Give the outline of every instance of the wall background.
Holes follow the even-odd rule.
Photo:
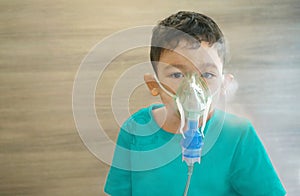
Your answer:
[[[0,5],[0,172],[0,195],[103,195],[103,188],[108,166],[96,158],[86,149],[77,132],[72,115],[72,91],[74,78],[81,61],[91,48],[102,39],[117,31],[139,25],[152,25],[163,18],[179,10],[193,10],[207,14],[216,20],[229,40],[231,51],[231,65],[229,70],[235,74],[239,87],[236,98],[230,102],[228,110],[246,116],[252,120],[268,151],[277,170],[290,195],[297,195],[300,191],[300,160],[299,155],[300,143],[300,106],[299,102],[300,76],[300,41],[298,37],[300,33],[300,3],[296,0],[281,1],[277,0],[249,1],[236,0],[224,1],[185,1],[173,0],[163,2],[155,0],[110,1],[106,0],[97,1],[63,0],[44,1],[32,0],[23,1],[11,0],[1,0]],[[111,88],[125,67],[148,58],[146,49],[124,53],[111,64],[98,84],[96,94],[96,107],[99,120],[111,138],[115,140],[118,130],[111,111],[110,100]],[[145,86],[139,86],[130,98],[130,111],[133,112],[139,107],[155,101],[146,91]]]

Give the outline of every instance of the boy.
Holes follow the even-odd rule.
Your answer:
[[[216,108],[233,76],[229,75],[223,75],[223,65],[226,61],[226,47],[223,35],[216,23],[208,17],[198,13],[190,12],[179,12],[163,20],[154,28],[153,32],[150,55],[151,61],[156,75],[147,74],[143,77],[153,97],[160,95],[163,105],[152,105],[137,112],[128,119],[121,128],[118,139],[113,162],[106,181],[105,192],[111,195],[179,195],[232,195],[285,195],[285,191],[272,165],[264,148],[256,134],[254,129],[249,121],[226,113]],[[207,110],[207,115],[202,114],[199,120],[199,131],[203,126],[204,143],[200,164],[194,164],[193,176],[189,179],[187,173],[191,172],[183,161],[180,145],[183,137],[178,131],[186,128],[185,121],[182,121],[181,100],[182,83],[188,79],[190,75],[195,75],[192,80],[197,81],[195,89],[207,86],[212,103],[202,102]],[[201,93],[205,91],[200,89],[196,95],[197,101]]]

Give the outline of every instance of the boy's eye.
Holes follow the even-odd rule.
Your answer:
[[[171,78],[180,78],[184,77],[183,73],[179,72],[176,72],[169,75]]]
[[[214,77],[215,75],[211,73],[206,72],[201,75],[201,76],[206,79],[210,79]]]

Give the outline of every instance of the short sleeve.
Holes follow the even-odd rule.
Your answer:
[[[110,168],[108,175],[106,179],[106,183],[104,188],[104,192],[108,193],[109,195],[116,196],[114,195],[121,196],[130,196],[131,194],[131,182],[130,159],[130,147],[132,142],[133,136],[126,131],[122,129],[121,129],[118,136],[117,143],[114,154],[112,165]]]
[[[231,167],[231,172],[232,174],[230,180],[231,184],[235,191],[242,195],[252,195],[250,196],[259,195],[278,196],[282,196],[286,194],[286,193],[275,170],[263,145],[257,135],[252,125],[248,122],[248,126],[245,131],[241,134],[240,139],[236,148]]]

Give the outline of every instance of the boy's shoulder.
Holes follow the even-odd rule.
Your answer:
[[[220,123],[224,126],[228,126],[232,128],[239,128],[251,125],[251,124],[250,120],[246,118],[239,115],[235,114],[225,111],[217,109],[216,109],[212,117],[212,121],[218,121],[218,123]]]
[[[250,120],[244,117],[239,116],[235,114],[230,113],[219,110],[216,110],[214,116],[215,116],[212,123],[211,123],[212,128],[216,128],[215,129],[219,127],[222,134],[224,135],[224,134],[234,138],[238,138],[246,135],[250,132],[255,132],[254,128]]]
[[[224,125],[227,126],[228,126],[232,128],[241,128],[251,126],[251,124],[250,120],[244,117],[238,116],[238,115],[226,112],[224,112]]]
[[[154,104],[149,106],[141,108],[130,116],[124,123],[123,126],[129,124],[133,123],[144,124],[148,123],[151,119],[152,121],[152,110],[156,109],[157,108],[161,107],[164,105]]]
[[[251,121],[248,119],[244,117],[238,116],[238,115],[226,112],[221,112],[224,114],[220,115],[224,118],[222,125],[222,129],[221,134],[222,136],[230,141],[235,140],[237,141],[247,139],[253,138],[257,138],[258,137],[255,129]]]
[[[144,133],[148,135],[149,133],[146,132],[151,131],[154,129],[152,128],[156,129],[159,128],[155,121],[151,111],[157,108],[163,107],[163,104],[154,104],[140,109],[129,117],[129,118],[123,123],[122,128],[130,131],[131,134],[136,134],[137,131],[142,129]]]
[[[209,153],[211,149],[219,149],[216,151],[225,151],[232,152],[232,150],[237,148],[241,144],[244,146],[249,146],[251,140],[256,142],[257,138],[256,132],[253,127],[251,123],[248,119],[226,112],[220,110],[216,110],[213,117],[209,123],[205,137],[205,143],[203,151],[203,154]]]

